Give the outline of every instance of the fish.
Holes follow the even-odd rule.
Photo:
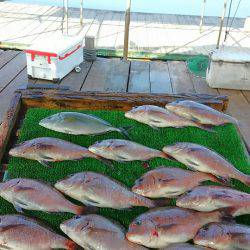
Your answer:
[[[211,211],[222,208],[230,208],[232,216],[237,216],[246,214],[250,214],[250,194],[226,187],[216,186],[201,186],[195,188],[187,193],[179,197],[176,201],[176,206],[180,207],[193,209],[199,211]]]
[[[211,248],[204,247],[196,245],[194,245],[187,243],[175,243],[177,244],[172,244],[165,248],[159,249],[162,250],[210,250]]]
[[[164,200],[154,201],[140,195],[136,194],[132,192],[124,185],[113,179],[102,174],[89,171],[73,174],[66,178],[55,183],[54,187],[61,192],[79,201],[88,206],[104,207],[108,208],[119,209],[126,209],[138,206],[152,208],[162,204],[166,205],[168,202],[168,200]]]
[[[54,232],[49,228],[38,221],[25,216],[19,215],[2,215],[0,218],[0,249],[4,249],[27,250],[39,250],[62,249],[73,250],[77,249],[77,245],[73,241],[66,238]]]
[[[9,155],[15,157],[20,157],[37,161],[46,167],[50,167],[49,162],[57,162],[69,160],[78,160],[86,158],[93,158],[99,160],[103,162],[107,165],[110,165],[110,163],[98,156],[92,153],[86,148],[72,143],[67,141],[55,138],[49,137],[41,137],[30,140],[26,141],[16,146],[9,151]]]
[[[223,250],[250,250],[250,227],[245,225],[238,224],[232,223],[224,222],[222,223],[211,223],[200,229],[194,239],[195,244],[210,247],[214,249]]]
[[[60,229],[75,242],[82,247],[87,250],[136,250],[146,250],[147,248],[133,243],[128,241],[125,236],[125,229],[121,225],[116,222],[109,220],[102,216],[94,214],[87,215],[81,216],[76,216],[71,219],[64,222],[60,224]]]
[[[74,112],[59,112],[61,113],[54,114],[41,120],[38,124],[41,126],[51,130],[68,134],[79,135],[96,135],[103,134],[109,132],[115,131],[120,133],[124,135],[125,137],[129,139],[128,131],[133,128],[130,126],[117,128],[113,126],[108,122],[100,118],[95,116],[82,113]]]
[[[142,105],[144,106],[134,107],[132,110],[125,112],[125,117],[131,119],[138,121],[138,122],[146,124],[155,129],[158,128],[172,127],[177,128],[181,128],[190,126],[193,127],[197,127],[201,129],[207,130],[211,132],[211,128],[198,123],[186,118],[179,116],[179,115],[164,108],[152,105]]]
[[[176,160],[184,164],[188,167],[195,170],[202,172],[213,174],[221,179],[225,180],[225,182],[229,182],[230,179],[237,179],[246,185],[250,187],[250,176],[246,175],[235,168],[233,164],[228,161],[222,156],[216,152],[212,150],[201,145],[185,142],[178,142],[178,143],[168,146],[163,147],[163,152],[172,157]]]
[[[169,159],[169,158],[166,154],[161,151],[147,147],[138,143],[126,140],[116,139],[107,139],[109,140],[104,140],[96,143],[88,148],[88,150],[94,154],[98,155],[101,157],[111,160],[122,162],[137,161],[135,160],[142,161],[147,161],[153,158],[159,157],[162,158]]]
[[[177,101],[179,100],[173,102],[166,105],[165,107],[166,109],[175,113],[183,117],[199,123],[202,124],[216,126],[222,125],[230,123],[237,125],[239,125],[239,122],[234,118],[226,114],[216,110],[206,105],[194,101],[186,100]]]
[[[58,191],[48,184],[43,182],[31,179],[21,178],[17,178],[1,183],[0,184],[0,196],[4,199],[13,204],[13,205],[18,212],[23,212],[23,209],[27,210],[31,210],[49,212],[66,212],[76,214],[81,214],[85,212],[91,211],[93,209],[82,206],[78,206],[74,204],[69,201]]]
[[[158,208],[150,210],[147,212],[140,215],[130,224],[129,229],[126,235],[127,239],[132,242],[151,248],[163,248],[168,246],[174,243],[183,243],[188,241],[194,238],[199,229],[203,226],[211,222],[219,222],[223,220],[229,220],[230,216],[227,216],[225,212],[219,210],[211,212],[200,212],[188,209],[181,208],[175,207],[166,207],[162,208]]]
[[[146,173],[137,180],[132,188],[132,191],[143,196],[151,198],[158,198],[162,197],[173,198],[178,196],[192,189],[200,184],[205,181],[222,182],[214,176],[210,174],[199,172],[190,171],[179,168],[161,166]]]

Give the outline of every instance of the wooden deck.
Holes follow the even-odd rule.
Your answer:
[[[131,18],[129,49],[132,52],[172,53],[199,54],[207,54],[214,49],[217,40],[219,25],[219,19],[216,17],[205,17],[203,30],[201,34],[199,28],[200,16],[160,14],[132,13]],[[13,48],[24,49],[36,41],[41,38],[54,36],[61,33],[61,24],[62,8],[53,6],[45,6],[33,5],[5,2],[0,2],[0,48]],[[83,38],[86,36],[95,36],[97,48],[117,50],[123,49],[124,23],[124,12],[87,9],[84,10],[84,24],[81,28],[79,21],[79,9],[74,8],[70,8],[69,15],[69,35],[78,35]],[[245,19],[240,18],[236,18],[231,29],[225,46],[232,46],[236,48],[250,48],[250,34],[244,31],[244,25]],[[222,41],[224,38],[224,31],[222,35]]]
[[[64,78],[60,84],[62,86],[70,86],[70,90],[81,91],[123,92],[160,93],[205,93],[229,95],[229,103],[228,112],[239,120],[241,124],[241,131],[250,147],[250,91],[243,91],[219,89],[212,89],[208,87],[204,79],[194,77],[188,71],[185,62],[175,61],[162,62],[158,61],[152,61],[148,62],[142,61],[132,61],[126,62],[116,58],[104,59],[106,58],[99,58],[93,63],[85,62],[81,65],[82,69],[81,73],[71,72],[68,76]],[[13,51],[0,51],[0,122],[14,92],[18,88],[25,88],[27,83],[37,83],[35,84],[51,83],[47,81],[37,80],[28,80],[26,69],[26,60],[23,52]]]

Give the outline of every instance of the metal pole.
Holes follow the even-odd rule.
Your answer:
[[[131,4],[131,0],[127,0],[127,5],[125,15],[125,25],[124,42],[123,59],[126,60],[128,59],[128,55],[129,39],[129,34],[130,18]]]
[[[80,23],[82,27],[83,24],[83,0],[81,0],[80,3]]]
[[[63,35],[64,32],[64,24],[65,10],[65,5],[64,0],[61,2],[63,2],[62,13],[62,18],[61,29]]]
[[[66,26],[66,33],[68,36],[68,0],[65,0],[66,4],[65,2],[65,12]]]
[[[226,12],[227,5],[227,1],[229,0],[224,0],[224,5],[223,12],[221,17],[220,26],[218,38],[217,42],[216,49],[219,49],[220,42],[223,26],[224,20]]]
[[[200,33],[202,33],[202,29],[204,17],[205,10],[206,0],[203,0],[202,12],[201,15],[200,26],[199,31],[200,29]]]

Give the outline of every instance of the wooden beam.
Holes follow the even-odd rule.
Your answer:
[[[125,25],[124,42],[123,59],[126,60],[128,59],[129,40],[129,35],[130,19],[131,4],[131,0],[127,0],[127,6],[125,14]]]
[[[94,110],[99,109],[108,109],[106,110],[115,109],[125,111],[130,109],[135,106],[147,104],[162,106],[170,102],[177,100],[192,100],[201,102],[223,112],[227,108],[228,98],[225,96],[214,95],[198,94],[149,94],[127,93],[112,93],[90,92],[75,92],[60,90],[45,90],[43,91],[34,89],[32,90],[19,90],[22,94],[22,102],[27,108],[32,107],[40,107],[52,109],[58,109],[62,108],[79,110],[88,109]]]
[[[7,141],[8,143],[11,133],[11,132],[16,122],[18,114],[20,109],[21,103],[21,93],[16,93],[11,101],[10,105],[7,111],[4,116],[3,121],[0,127],[0,162],[2,162],[2,159],[7,146]]]

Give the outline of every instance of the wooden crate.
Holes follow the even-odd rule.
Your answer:
[[[27,90],[18,90],[13,97],[10,105],[5,115],[0,128],[0,163],[2,166],[2,175],[5,170],[8,162],[8,150],[14,143],[16,139],[18,128],[22,125],[22,120],[27,110],[27,109],[35,107],[51,109],[64,109],[87,110],[117,110],[126,111],[135,106],[146,104],[156,105],[164,107],[166,103],[176,100],[180,100],[187,99],[201,102],[210,106],[220,111],[224,111],[228,104],[228,98],[225,96],[219,96],[199,94],[180,94],[176,95],[158,94],[111,93],[73,92],[66,90],[50,90],[29,89]]]

